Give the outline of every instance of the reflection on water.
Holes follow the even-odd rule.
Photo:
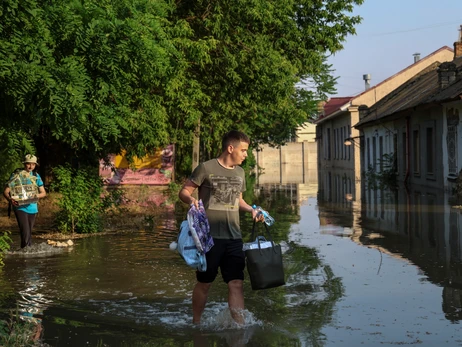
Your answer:
[[[41,326],[43,341],[54,346],[283,346],[379,345],[414,344],[431,346],[443,342],[457,346],[457,323],[462,315],[462,262],[460,229],[460,210],[451,207],[444,192],[421,189],[401,189],[396,192],[365,190],[349,172],[319,173],[319,189],[313,182],[256,184],[249,179],[245,199],[268,210],[276,221],[271,230],[274,240],[283,246],[286,286],[254,292],[245,281],[246,325],[238,328],[230,318],[227,302],[227,286],[218,279],[213,285],[200,328],[192,324],[191,294],[195,281],[195,274],[168,245],[176,238],[176,226],[185,217],[185,205],[176,206],[176,216],[168,212],[155,228],[77,240],[73,250],[46,256],[7,256],[5,269],[0,275],[0,314],[5,318],[8,311],[18,305],[21,315]],[[249,216],[244,214],[241,221],[245,240],[249,240],[252,223]],[[444,337],[437,335],[433,329],[440,329]]]
[[[22,315],[31,317],[43,326],[42,339],[47,344],[61,346],[167,346],[281,346],[311,345],[311,341],[322,342],[321,328],[331,319],[335,304],[342,295],[342,286],[329,267],[321,262],[313,249],[286,243],[292,223],[300,221],[299,205],[305,191],[315,192],[312,184],[301,190],[296,184],[278,185],[261,186],[249,189],[249,200],[269,209],[277,221],[272,230],[275,241],[282,244],[286,251],[284,260],[287,279],[287,286],[261,291],[252,291],[249,283],[245,281],[246,317],[244,326],[238,327],[231,318],[227,306],[227,286],[218,279],[213,285],[200,328],[192,324],[191,294],[195,283],[195,274],[168,245],[176,238],[177,231],[171,221],[179,222],[185,215],[184,206],[179,206],[175,219],[168,213],[153,230],[127,232],[76,240],[72,251],[45,256],[33,255],[26,257],[11,255],[6,260],[5,271],[1,274],[0,291],[10,288],[7,300],[18,304]],[[252,222],[250,216],[242,215],[242,227],[248,238]]]
[[[20,298],[17,300],[18,308],[22,318],[35,324],[41,324],[43,311],[52,301],[47,299],[41,292],[42,287],[44,283],[41,278],[39,270],[34,264],[29,267],[25,267],[23,270],[24,288],[18,291]]]
[[[398,191],[374,190],[352,184],[354,176],[352,172],[344,172],[332,171],[320,176],[319,198],[318,202],[320,209],[319,213],[321,225],[333,225],[334,230],[362,245],[376,248],[385,253],[416,265],[428,281],[442,287],[442,308],[446,318],[454,323],[462,318],[462,273],[461,209],[452,207],[450,201],[450,196],[446,191],[422,187],[399,187]],[[338,225],[345,228],[352,233],[345,233],[338,229]],[[347,198],[351,196],[361,196],[361,200]]]
[[[462,317],[462,303],[461,299],[462,279],[462,260],[460,230],[461,209],[453,208],[448,202],[448,194],[442,191],[420,187],[407,189],[403,187],[396,192],[378,191],[370,191],[365,194],[361,213],[362,225],[361,232],[356,235],[357,240],[365,245],[371,245],[381,247],[396,256],[405,258],[420,268],[429,281],[443,287],[442,306],[447,318],[452,321],[459,321]],[[371,237],[371,234],[378,232],[386,237],[381,238]]]

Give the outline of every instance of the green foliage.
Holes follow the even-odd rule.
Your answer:
[[[174,204],[178,202],[179,200],[178,194],[182,187],[182,184],[177,183],[172,181],[172,182],[169,183],[168,188],[164,193],[167,197],[167,203],[170,204]]]
[[[0,268],[4,266],[3,258],[5,253],[9,250],[12,242],[11,238],[9,237],[10,233],[11,232],[7,231],[2,234],[4,235],[0,235]]]
[[[25,155],[28,154],[35,154],[35,150],[33,142],[27,133],[13,129],[8,130],[0,128],[0,156],[2,159],[0,162],[0,182],[7,182],[11,174],[15,169],[23,166],[22,162]]]
[[[361,20],[357,17],[348,15],[356,4],[361,4],[362,0],[311,1],[307,0],[267,1],[263,0],[223,2],[212,3],[204,0],[191,2],[180,1],[172,15],[172,21],[185,19],[194,32],[195,39],[209,44],[210,50],[203,50],[201,55],[186,45],[181,47],[189,60],[195,63],[190,65],[185,75],[191,83],[191,88],[197,97],[186,112],[179,115],[180,109],[170,113],[174,117],[180,116],[176,122],[179,130],[176,135],[182,138],[181,131],[192,133],[200,116],[201,140],[208,153],[219,147],[221,136],[231,129],[241,130],[248,134],[255,143],[283,144],[297,127],[309,119],[318,100],[324,100],[327,93],[332,93],[335,82],[331,68],[326,62],[326,56],[343,48],[342,44],[348,34],[354,34],[354,26]]]
[[[105,211],[110,209],[114,207],[120,211],[120,207],[121,205],[125,200],[126,199],[124,190],[119,188],[120,187],[108,187],[108,188],[103,196],[101,200],[101,207],[102,211]]]
[[[369,189],[392,189],[392,190],[397,188],[397,172],[396,153],[392,153],[388,154],[384,154],[383,157],[377,160],[378,164],[382,171],[376,171],[376,169],[372,166],[369,167],[366,173],[366,181]]]
[[[72,161],[93,163],[109,154],[126,150],[129,159],[135,155],[139,157],[168,143],[175,143],[182,158],[190,157],[193,132],[200,119],[202,144],[207,154],[213,154],[223,134],[231,129],[238,129],[247,133],[255,143],[284,143],[296,127],[308,120],[317,101],[333,91],[335,79],[325,57],[340,50],[347,35],[355,33],[354,26],[360,22],[360,17],[350,15],[354,5],[360,5],[364,0],[294,0],[272,1],[260,0],[231,2],[146,0],[3,0],[0,6],[0,138],[6,134],[12,138],[34,140],[39,156],[48,156],[53,165]],[[10,141],[0,140],[11,150],[19,153]],[[186,158],[179,170],[187,166]]]
[[[246,172],[250,174],[253,174],[255,167],[256,169],[257,164],[255,156],[254,156],[252,148],[249,148],[248,153],[248,155],[244,162],[243,162],[241,166],[244,170]]]
[[[36,344],[33,339],[34,329],[35,331],[35,326],[32,322],[25,321],[20,318],[19,310],[18,309],[10,312],[10,318],[4,321],[0,321],[0,345],[6,347],[18,347],[35,346]]]
[[[5,0],[0,6],[0,98],[3,115],[1,125],[9,129],[19,129],[29,133],[34,139],[41,138],[43,142],[60,144],[74,155],[89,153],[97,158],[108,153],[119,152],[123,147],[131,154],[145,155],[147,149],[152,149],[168,142],[169,138],[167,115],[161,95],[177,71],[178,53],[168,34],[171,26],[165,17],[172,10],[168,2],[143,0],[133,1],[79,1]]]
[[[52,185],[52,189],[60,193],[62,197],[56,202],[60,210],[57,216],[58,229],[64,233],[72,232],[87,233],[91,233],[101,231],[102,226],[101,213],[105,208],[111,205],[109,201],[101,198],[103,191],[103,184],[102,180],[97,174],[92,171],[83,169],[75,170],[68,167],[58,166],[53,171],[55,178]]]

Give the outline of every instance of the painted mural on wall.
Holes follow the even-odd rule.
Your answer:
[[[126,158],[124,152],[120,155],[109,155],[110,162],[108,166],[101,159],[99,170],[101,176],[106,184],[111,185],[119,184],[126,185],[160,185],[169,184],[172,180],[174,168],[174,145],[168,145],[166,148],[157,150],[153,155],[148,155],[142,158],[136,158],[131,166]]]

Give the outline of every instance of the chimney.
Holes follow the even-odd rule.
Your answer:
[[[371,75],[369,74],[365,74],[363,75],[363,79],[365,82],[365,90],[368,90],[370,87]]]
[[[415,53],[413,54],[414,58],[414,63],[418,62],[420,59],[420,53]]]
[[[456,72],[457,68],[456,64],[455,64],[451,62],[445,62],[441,64],[440,64],[438,68],[438,81],[441,89],[445,88],[454,82],[456,78]]]
[[[458,41],[454,42],[454,59],[458,58],[462,56],[462,25],[460,25],[459,33],[459,37]]]

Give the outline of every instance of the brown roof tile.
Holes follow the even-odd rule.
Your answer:
[[[332,97],[332,98],[328,100],[326,104],[323,107],[323,115],[319,117],[319,119],[323,119],[327,117],[331,114],[339,110],[343,106],[349,102],[354,97]]]

